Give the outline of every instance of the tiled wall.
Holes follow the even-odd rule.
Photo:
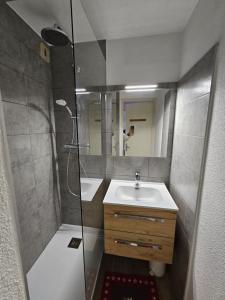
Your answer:
[[[3,119],[3,104],[0,97],[0,237],[0,262],[1,260],[0,275],[1,280],[0,289],[1,300],[2,299],[27,300],[26,294],[24,280],[18,243],[18,238],[15,217],[15,198],[11,191],[12,188],[11,183],[11,179],[8,172],[10,168],[8,150],[5,142],[6,140]]]
[[[190,295],[194,295],[193,299],[211,299],[216,300],[225,299],[225,287],[224,283],[225,261],[224,251],[225,247],[225,238],[224,221],[225,203],[224,199],[225,191],[225,139],[225,103],[224,99],[225,91],[225,33],[223,35],[219,45],[216,66],[216,72],[214,77],[213,100],[213,109],[210,129],[209,133],[209,138],[205,168],[204,179],[201,197],[201,203],[195,249],[193,267],[190,271],[191,274],[188,289]],[[225,3],[220,2],[224,7],[223,12],[225,12]]]
[[[201,165],[203,154],[206,128],[210,96],[211,83],[214,66],[215,54],[215,49],[213,49],[196,65],[190,71],[179,83],[175,123],[174,140],[172,163],[171,169],[170,188],[171,193],[179,208],[176,241],[174,259],[174,263],[171,267],[171,273],[174,295],[174,299],[182,299],[184,290],[188,260],[188,255],[191,243],[195,219],[195,214],[200,177]]]
[[[62,207],[62,223],[81,225],[81,213],[80,190],[79,170],[78,161],[78,151],[72,151],[71,155],[69,171],[69,184],[72,190],[78,196],[73,196],[68,192],[67,181],[67,167],[68,151],[63,148],[65,144],[71,143],[72,133],[72,122],[65,108],[59,106],[54,103],[58,99],[65,99],[73,112],[75,111],[75,100],[74,81],[72,48],[69,46],[64,47],[53,47],[51,50],[53,86],[54,107],[56,123],[56,133],[58,160],[59,166],[60,183]],[[105,85],[106,79],[106,69],[104,52],[105,50],[105,41],[81,43],[75,44],[75,57],[76,83],[77,87],[84,87],[92,85]],[[82,166],[84,166],[88,176],[92,173],[92,167],[93,161],[102,161],[102,156],[97,156],[81,155]],[[79,113],[79,124],[83,126],[87,125],[81,110]],[[80,133],[86,132],[85,128],[81,128]],[[78,105],[82,100],[82,96],[79,96]],[[82,144],[86,140],[82,139],[78,142]],[[82,168],[81,170],[81,176],[85,176]],[[84,96],[87,103],[89,96]],[[94,172],[96,173],[96,169],[102,169],[95,166]],[[95,220],[94,224],[98,223],[98,220]]]
[[[170,129],[171,123],[170,125],[171,120],[170,115],[170,107],[171,101],[170,103],[171,97],[171,91],[168,91],[165,96],[164,107],[164,116],[163,121],[162,136],[161,151],[161,155],[162,157],[166,157],[168,152],[168,150],[170,151],[171,154],[171,147],[173,139],[173,131],[172,133]],[[173,116],[174,119],[175,114],[175,110]],[[168,149],[168,145],[170,145],[170,149],[169,149]]]
[[[104,197],[105,190],[105,186],[103,183],[102,185],[91,202],[82,201],[82,219],[84,227],[83,229],[84,247],[85,266],[86,284],[86,293],[87,299],[91,298],[95,281],[103,252],[103,235],[101,230],[96,230],[95,228],[103,228],[103,206],[102,202]],[[106,82],[106,72],[105,49],[105,40],[96,42],[80,43],[75,45],[76,80],[77,87],[96,86],[105,86]],[[81,176],[96,177],[104,178],[105,170],[105,157],[103,153],[100,155],[84,155],[85,151],[81,149]],[[79,121],[78,125],[80,125],[79,132],[79,143],[86,143],[85,136],[89,134],[89,126],[84,113],[85,105],[82,105],[82,101],[89,102],[99,102],[100,95],[97,93],[95,94],[78,96]],[[88,241],[91,233],[91,245]],[[83,167],[86,169],[84,173]]]
[[[1,42],[0,51],[0,88],[4,104],[4,110],[12,170],[15,188],[18,213],[22,242],[22,253],[24,268],[26,273],[43,250],[56,231],[59,223],[59,210],[54,173],[54,140],[53,136],[54,122],[51,91],[51,79],[50,66],[40,58],[38,53],[40,40],[34,32],[12,11],[1,0],[0,9],[0,38]]]
[[[76,75],[76,81],[78,87],[92,86],[106,86],[106,41],[102,40],[97,42],[78,43],[75,47],[75,53],[76,65],[79,66],[80,70]],[[102,155],[83,155],[81,150],[81,156],[80,156],[82,165],[84,168],[88,177],[101,178],[105,178],[106,160],[104,150],[104,137],[102,134]],[[104,94],[98,93],[95,94],[96,100],[100,100],[103,111],[104,109]],[[104,126],[104,119],[105,115],[103,112],[101,122],[102,129]],[[79,124],[87,127],[89,126],[80,120]],[[85,176],[83,168],[81,168],[81,176]],[[85,129],[80,128],[79,131],[81,136],[83,130]],[[86,96],[85,100],[88,101],[88,96]],[[79,99],[78,104],[83,99]],[[82,120],[82,110],[80,118]]]
[[[69,171],[68,182],[71,189],[77,196],[75,196],[69,193],[67,185],[67,170],[68,150],[63,149],[65,144],[70,144],[72,140],[72,135],[73,127],[72,120],[65,108],[56,104],[56,99],[64,99],[74,114],[75,110],[75,96],[74,85],[73,62],[73,55],[71,45],[63,47],[51,47],[51,59],[53,83],[53,90],[54,106],[56,129],[56,139],[59,173],[61,197],[61,203],[62,223],[77,225],[81,225],[81,214],[80,191],[79,169],[78,162],[78,152],[73,150],[71,153],[69,164]]]
[[[76,71],[77,71],[76,78],[76,83],[77,87],[98,86],[104,86],[106,83],[106,40],[100,40],[98,41],[89,42],[75,43],[75,49]]]

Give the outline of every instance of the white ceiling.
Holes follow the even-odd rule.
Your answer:
[[[73,10],[76,36],[76,40],[81,41],[86,41],[96,39],[114,39],[161,34],[176,32],[181,32],[187,23],[198,1],[199,0],[73,0]],[[41,28],[52,25],[55,21],[71,36],[70,8],[68,0],[15,0],[9,4],[36,32],[40,33]]]
[[[98,39],[113,39],[153,35],[178,32],[182,31],[187,23],[198,1],[199,0],[83,0],[82,2],[91,24],[95,31]]]

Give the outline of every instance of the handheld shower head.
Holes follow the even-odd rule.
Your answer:
[[[63,99],[58,99],[57,101],[56,99],[56,104],[60,106],[62,106],[66,108],[70,116],[70,117],[74,117],[73,116],[71,109],[67,106],[67,102]]]
[[[62,99],[58,99],[57,101],[56,99],[56,104],[62,106],[67,106],[67,102],[66,101]]]

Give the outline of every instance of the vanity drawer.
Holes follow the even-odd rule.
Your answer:
[[[104,228],[108,230],[113,230],[127,232],[144,234],[157,236],[168,237],[173,239],[175,234],[176,218],[176,213],[174,212],[158,210],[153,209],[136,207],[116,205],[104,205]]]
[[[173,256],[173,243],[174,243],[173,239],[161,237],[149,236],[138,234],[124,232],[118,231],[106,230],[104,231],[105,237],[105,253],[133,258],[151,261],[152,260],[165,263],[171,264]]]

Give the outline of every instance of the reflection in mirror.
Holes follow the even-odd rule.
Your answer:
[[[82,93],[77,93],[78,118],[78,132],[80,147],[80,153],[88,155],[101,155],[101,146],[102,148],[101,141],[101,93],[84,93],[80,92]]]
[[[170,118],[172,118],[171,113],[171,90],[164,88],[156,88],[158,89],[134,90],[131,89],[118,92],[116,97],[113,102],[113,111],[112,154],[115,156],[125,156],[148,157],[167,157]]]

